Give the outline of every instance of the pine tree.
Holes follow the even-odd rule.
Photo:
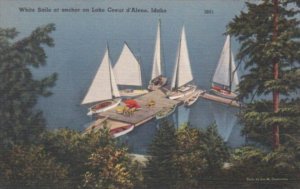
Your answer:
[[[242,120],[245,124],[245,131],[248,136],[254,138],[260,135],[261,130],[268,133],[262,133],[264,136],[272,136],[272,144],[274,149],[278,148],[280,144],[279,128],[284,130],[291,124],[295,126],[300,127],[299,123],[289,121],[295,116],[290,107],[291,98],[287,98],[290,95],[295,95],[295,93],[300,87],[299,67],[300,57],[300,43],[298,39],[300,35],[299,22],[296,17],[299,12],[299,8],[300,4],[298,0],[264,0],[260,3],[246,3],[248,10],[235,17],[229,24],[229,29],[228,33],[236,36],[241,45],[240,51],[236,58],[244,62],[244,67],[247,71],[239,85],[239,99],[253,98],[259,96],[262,98],[266,97],[266,100],[262,102],[259,100],[250,103],[246,109],[241,114]],[[267,102],[267,95],[272,95],[272,102]],[[286,100],[282,100],[285,96]],[[271,142],[271,139],[266,140]]]
[[[119,188],[129,189],[134,187],[133,169],[131,171],[130,161],[127,150],[124,148],[117,148],[114,146],[110,145],[96,149],[96,151],[90,155],[88,162],[87,161],[88,171],[84,175],[83,184],[82,188],[91,189],[98,189],[106,188],[110,189]]]
[[[46,64],[46,59],[47,57],[44,48],[44,46],[52,47],[54,45],[53,40],[49,35],[55,29],[54,24],[48,24],[48,25],[35,29],[29,36],[19,40],[16,40],[18,32],[14,29],[0,29],[0,104],[0,146],[11,143],[17,144],[28,143],[35,141],[37,136],[44,130],[45,122],[41,111],[34,109],[39,96],[48,96],[52,94],[48,89],[54,85],[57,75],[53,74],[39,80],[34,78],[31,72],[32,68],[38,68]]]
[[[186,188],[197,188],[200,186],[200,182],[208,168],[208,164],[203,149],[205,148],[206,144],[202,141],[204,133],[200,132],[198,129],[189,127],[189,125],[182,125],[176,132],[177,149],[175,155],[173,156],[173,160],[175,167],[180,179],[176,179],[176,184],[174,188],[180,189],[181,188],[185,189]]]
[[[230,154],[229,155],[229,150],[221,136],[219,135],[216,124],[211,124],[205,131],[201,132],[201,136],[200,137],[203,144],[201,145],[204,156],[207,161],[207,168],[206,173],[205,173],[207,177],[216,177],[220,172],[220,171],[224,164],[229,158]]]
[[[166,121],[160,124],[160,127],[157,132],[149,149],[149,154],[151,157],[144,173],[145,179],[145,183],[147,186],[147,188],[163,189],[172,188],[175,182],[177,177],[177,173],[175,171],[174,164],[172,160],[176,150],[176,143],[175,130],[174,125]]]

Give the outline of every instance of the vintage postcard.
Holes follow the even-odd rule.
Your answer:
[[[296,188],[300,180],[300,107],[299,92],[300,84],[299,1],[269,0],[177,0],[173,1],[159,0],[59,0],[0,0],[0,156],[0,188],[256,188],[273,186],[277,188]]]

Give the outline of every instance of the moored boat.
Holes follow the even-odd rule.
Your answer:
[[[112,109],[116,107],[120,104],[121,100],[120,97],[119,99],[111,100],[104,101],[97,104],[89,108],[90,111],[86,114],[90,116],[94,114],[99,113]]]
[[[82,104],[94,104],[93,106],[89,108],[89,113],[88,111],[87,115],[91,115],[102,112],[106,111],[115,107],[121,102],[120,95],[115,79],[113,71],[111,65],[108,46],[107,45],[106,50],[103,59],[99,67],[90,87],[87,93],[82,102]]]
[[[237,93],[232,92],[226,89],[218,87],[219,86],[212,86],[210,91],[214,94],[224,98],[230,99],[232,100],[236,99],[237,95]]]
[[[151,91],[157,90],[166,85],[167,83],[167,78],[162,76],[162,75],[159,76],[151,80],[149,84],[148,89]]]
[[[196,102],[199,97],[199,96],[201,92],[200,90],[197,90],[189,96],[187,98],[184,102],[184,105],[188,107],[189,106],[190,106]]]
[[[134,129],[134,125],[124,123],[124,125],[122,125],[112,128],[107,127],[109,130],[110,135],[114,138],[116,138],[120,136],[124,135],[130,132]],[[97,132],[101,129],[103,129],[106,124],[105,123],[107,119],[107,117],[106,117],[102,119],[99,119],[91,123],[85,130],[83,134],[88,134],[92,132]]]
[[[176,104],[170,107],[166,107],[164,108],[156,114],[156,119],[158,120],[166,117],[170,115],[175,112],[177,106]]]
[[[228,35],[225,42],[221,55],[219,59],[218,64],[213,77],[211,91],[212,93],[224,98],[230,99],[234,99],[237,97],[237,93],[234,92],[236,89],[239,82],[235,64],[232,51],[231,50],[231,45],[230,36]]]
[[[126,134],[130,132],[134,129],[134,125],[127,125],[119,127],[112,129],[110,129],[109,133],[110,131],[110,134],[114,137],[112,138],[116,138]]]
[[[178,88],[178,90],[170,92],[168,95],[169,99],[175,100],[176,99],[182,98],[190,95],[196,91],[196,86],[192,85],[188,85],[186,86],[181,87],[183,88]]]
[[[172,91],[168,94],[168,98],[173,100],[176,99],[187,96],[191,94],[195,91],[197,87],[194,85],[190,84],[190,83],[193,79],[188,51],[187,43],[186,39],[185,30],[183,26],[182,30],[177,54],[176,63],[174,69],[172,81],[171,85],[171,89]]]

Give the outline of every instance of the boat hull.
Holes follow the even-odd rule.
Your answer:
[[[124,135],[130,132],[134,129],[134,125],[123,125],[109,130],[110,135],[114,138],[116,138],[120,136]],[[104,128],[104,123],[107,119],[107,116],[106,118],[97,120],[90,123],[88,127],[85,130],[83,134],[87,134],[93,132],[98,132],[99,130]]]
[[[154,91],[159,89],[167,84],[167,78],[165,77],[161,77],[161,78],[159,81],[158,78],[153,78],[155,79],[151,80],[149,85],[148,88],[150,91]]]
[[[89,112],[86,114],[90,116],[98,113],[104,112],[111,109],[116,107],[120,104],[121,100],[122,99],[116,99],[114,100],[109,100],[101,102],[95,105],[90,108],[89,107]]]
[[[159,114],[161,113],[157,113],[156,118],[157,120],[167,117],[175,112],[177,105],[174,105],[173,107],[169,109],[169,111],[161,115]]]
[[[113,138],[116,138],[126,134],[130,132],[134,129],[134,125],[125,125],[127,126],[118,127],[110,130],[110,134],[111,134]]]
[[[189,96],[184,102],[184,105],[187,107],[193,105],[197,100],[198,99],[201,92],[200,90],[197,90]]]
[[[181,89],[185,89],[183,90],[178,89],[177,91],[171,92],[168,96],[169,99],[173,100],[187,96],[188,96],[195,92],[196,88],[196,86],[192,85],[188,86],[185,86]]]
[[[226,90],[220,90],[213,89],[209,90],[212,91],[210,92],[220,97],[227,98],[225,99],[235,100],[237,96],[237,94],[232,92],[224,91]]]

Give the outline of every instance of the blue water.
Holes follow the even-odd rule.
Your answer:
[[[226,29],[226,24],[237,14],[244,9],[244,0],[188,0],[176,1],[154,0],[91,0],[87,1],[81,0],[42,1],[26,0],[19,1],[0,0],[0,28],[15,27],[20,33],[18,38],[29,35],[31,31],[38,26],[54,22],[57,30],[51,34],[55,41],[55,48],[46,48],[47,57],[47,66],[34,71],[35,77],[40,78],[56,71],[59,75],[56,85],[52,90],[54,95],[48,98],[39,99],[38,107],[42,109],[47,120],[48,128],[56,128],[67,127],[79,130],[83,130],[83,125],[92,120],[86,116],[87,109],[80,104],[95,74],[104,53],[106,43],[109,44],[112,61],[115,64],[125,40],[141,62],[145,87],[150,78],[158,18],[161,19],[162,25],[161,31],[165,63],[167,76],[171,79],[181,28],[185,25],[190,58],[195,83],[202,89],[209,89],[212,76],[218,60],[225,38],[223,34]],[[240,126],[237,122],[236,114],[238,110],[230,107],[201,99],[188,110],[181,106],[171,118],[179,123],[189,122],[193,127],[204,128],[214,122],[218,125],[218,129],[221,135],[228,144],[235,147],[244,143],[244,139],[240,134]],[[144,9],[159,8],[166,9],[167,13],[110,13],[80,12],[76,13],[60,12],[19,12],[19,7],[31,7],[36,9],[48,7],[49,9],[64,8],[123,8],[134,7]],[[134,152],[144,153],[152,139],[157,127],[157,122],[153,121],[142,125],[121,139],[126,141]],[[233,42],[233,50],[237,52],[238,44]]]

